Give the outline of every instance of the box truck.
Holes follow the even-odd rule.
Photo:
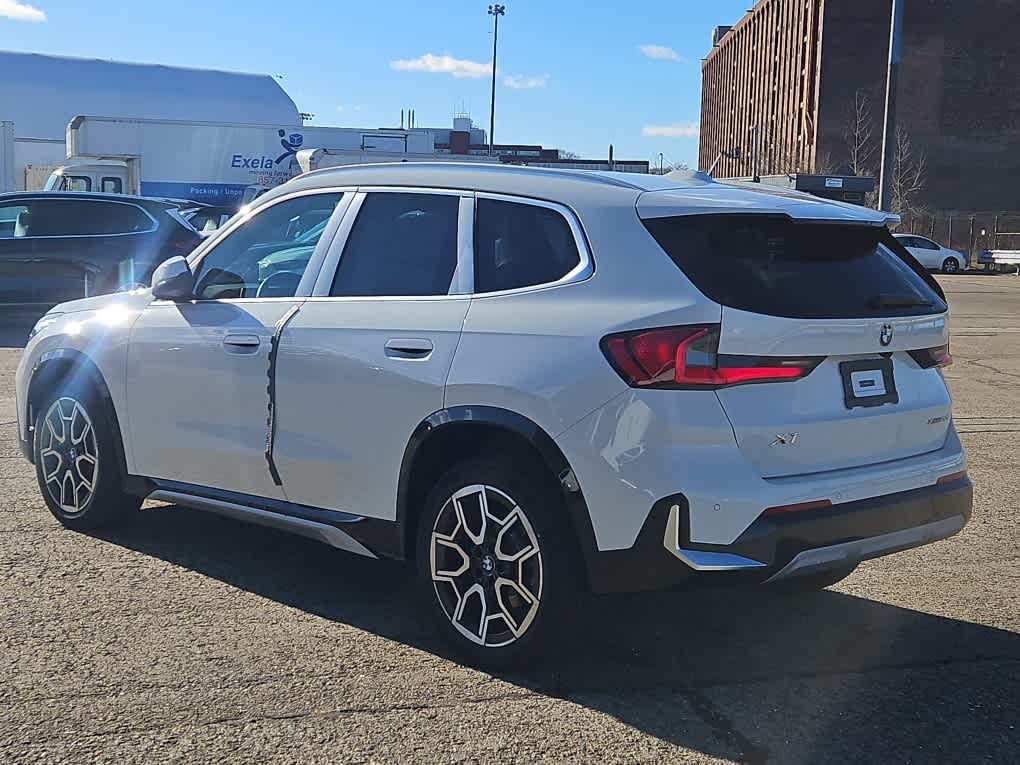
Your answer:
[[[295,157],[307,146],[321,147],[359,158],[355,161],[371,161],[372,156],[404,158],[413,155],[434,156],[433,133],[423,129],[368,129],[329,127],[304,127],[79,116],[69,122],[66,140],[68,161],[53,171],[45,187],[54,190],[90,190],[184,199],[218,205],[241,204],[246,187],[271,188],[302,172]]]

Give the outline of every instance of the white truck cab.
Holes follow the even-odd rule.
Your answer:
[[[137,158],[109,159],[71,158],[68,163],[54,169],[45,185],[44,190],[53,191],[66,191],[139,194]]]

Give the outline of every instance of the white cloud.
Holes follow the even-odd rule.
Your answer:
[[[654,44],[646,44],[638,46],[641,53],[649,58],[660,60],[677,61],[683,61],[683,57],[676,51],[670,47]]]
[[[688,122],[686,123],[675,123],[668,125],[648,125],[643,127],[641,132],[644,137],[690,138],[697,137],[700,131],[698,122]]]
[[[22,3],[17,0],[0,0],[0,17],[5,17],[13,20],[33,22],[43,22],[47,20],[45,12],[33,6],[26,3]]]
[[[398,59],[390,62],[391,69],[402,71],[421,71],[450,74],[457,78],[472,78],[477,79],[490,76],[492,71],[490,64],[454,58],[448,55],[437,56],[430,53],[427,53],[416,59]]]
[[[503,78],[504,85],[512,89],[529,89],[544,88],[547,84],[549,78],[548,74],[527,76],[523,75],[508,75]]]

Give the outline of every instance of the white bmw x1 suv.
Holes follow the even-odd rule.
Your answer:
[[[338,168],[306,174],[268,193],[185,259],[169,259],[155,272],[152,289],[58,305],[35,326],[16,376],[20,435],[49,509],[66,526],[82,530],[127,519],[147,497],[292,531],[361,555],[410,561],[421,581],[421,597],[452,641],[473,661],[510,662],[556,635],[580,588],[603,593],[719,581],[823,587],[847,576],[861,561],[952,536],[971,516],[972,493],[941,367],[949,362],[946,302],[938,285],[889,233],[879,212],[755,186],[720,184],[704,176],[664,177],[431,163]]]

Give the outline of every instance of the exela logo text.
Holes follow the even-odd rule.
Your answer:
[[[272,169],[275,164],[273,158],[265,156],[261,157],[247,157],[240,154],[236,154],[232,156],[231,167],[235,168],[258,169]]]
[[[267,156],[247,156],[240,154],[232,154],[231,167],[256,170],[262,170],[271,169],[288,159],[294,157],[303,144],[303,136],[298,133],[292,133],[288,136],[284,129],[279,129],[277,133],[283,153],[274,158]]]

